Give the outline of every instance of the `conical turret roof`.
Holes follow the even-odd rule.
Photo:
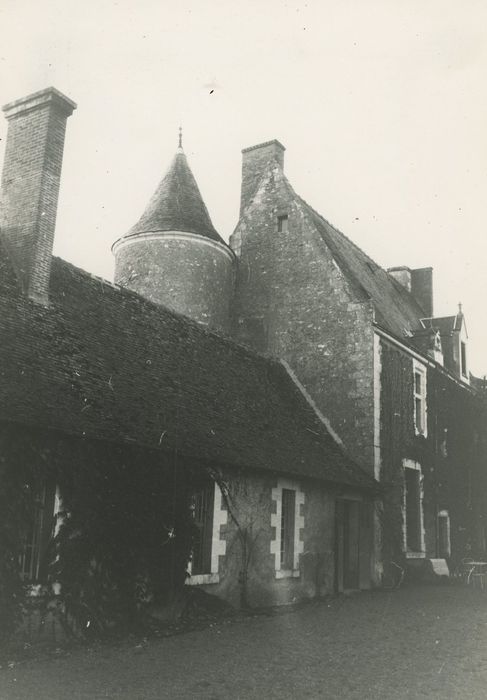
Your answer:
[[[214,227],[182,148],[179,147],[166,174],[160,183],[140,219],[125,236],[143,233],[159,231],[180,231],[193,233],[224,243]]]

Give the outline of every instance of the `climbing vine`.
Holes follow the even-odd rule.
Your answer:
[[[0,500],[0,629],[6,638],[20,621],[28,583],[22,580],[20,565],[25,533],[34,508],[36,495],[46,483],[57,486],[61,507],[55,519],[43,521],[49,531],[39,570],[49,591],[54,583],[62,601],[64,626],[77,634],[97,634],[124,629],[137,623],[148,603],[164,604],[184,583],[194,535],[194,527],[191,512],[191,494],[207,475],[205,469],[168,452],[73,438],[3,425],[0,434],[0,477],[2,481]]]
[[[385,342],[382,346],[381,438],[382,480],[387,491],[382,514],[383,552],[384,560],[402,561],[405,554],[402,550],[403,526],[402,504],[404,483],[402,460],[407,458],[421,463],[424,496],[423,503],[428,551],[435,551],[436,545],[435,538],[437,513],[443,508],[448,509],[453,527],[451,532],[452,554],[460,556],[466,547],[478,548],[474,524],[485,505],[476,502],[475,484],[480,485],[485,466],[485,450],[482,446],[482,437],[485,433],[485,420],[480,409],[480,399],[437,369],[428,369],[427,384],[427,436],[415,435],[413,409],[413,367],[411,358]]]

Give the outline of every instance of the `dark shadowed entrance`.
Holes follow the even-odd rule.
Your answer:
[[[335,587],[337,592],[370,587],[372,531],[372,512],[370,503],[351,500],[340,499],[336,501],[335,520],[336,545],[335,554]]]

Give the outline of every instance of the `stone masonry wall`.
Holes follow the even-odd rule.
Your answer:
[[[129,288],[149,300],[167,307],[189,317],[198,322],[229,334],[230,330],[230,309],[233,297],[234,273],[234,264],[229,255],[210,244],[196,240],[192,237],[186,240],[166,237],[162,234],[159,238],[150,240],[139,240],[133,243],[122,245],[116,252],[115,282],[123,286]]]
[[[236,296],[236,336],[238,340],[286,360],[343,441],[349,452],[373,474],[373,314],[369,303],[356,299],[341,271],[307,215],[300,201],[285,179],[277,164],[263,182],[232,237],[231,244],[239,259]],[[288,215],[288,229],[278,232],[278,217]]]
[[[304,520],[304,528],[299,532],[304,548],[299,560],[300,577],[276,578],[275,559],[271,551],[271,541],[276,535],[271,523],[271,514],[275,512],[276,504],[272,497],[272,490],[278,485],[278,477],[270,474],[263,476],[233,472],[225,475],[224,480],[228,487],[230,510],[226,525],[221,527],[221,537],[226,543],[226,554],[219,559],[219,583],[202,586],[207,592],[223,598],[238,607],[241,603],[243,560],[242,533],[246,533],[251,551],[247,573],[247,599],[250,606],[265,606],[289,603],[318,595],[332,594],[334,590],[335,564],[334,554],[335,544],[335,533],[334,528],[336,488],[309,481],[296,482],[304,493],[304,504],[300,510]]]

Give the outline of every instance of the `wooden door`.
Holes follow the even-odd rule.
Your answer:
[[[359,575],[360,565],[360,502],[349,500],[337,500],[335,506],[335,592],[359,588],[360,579]]]

